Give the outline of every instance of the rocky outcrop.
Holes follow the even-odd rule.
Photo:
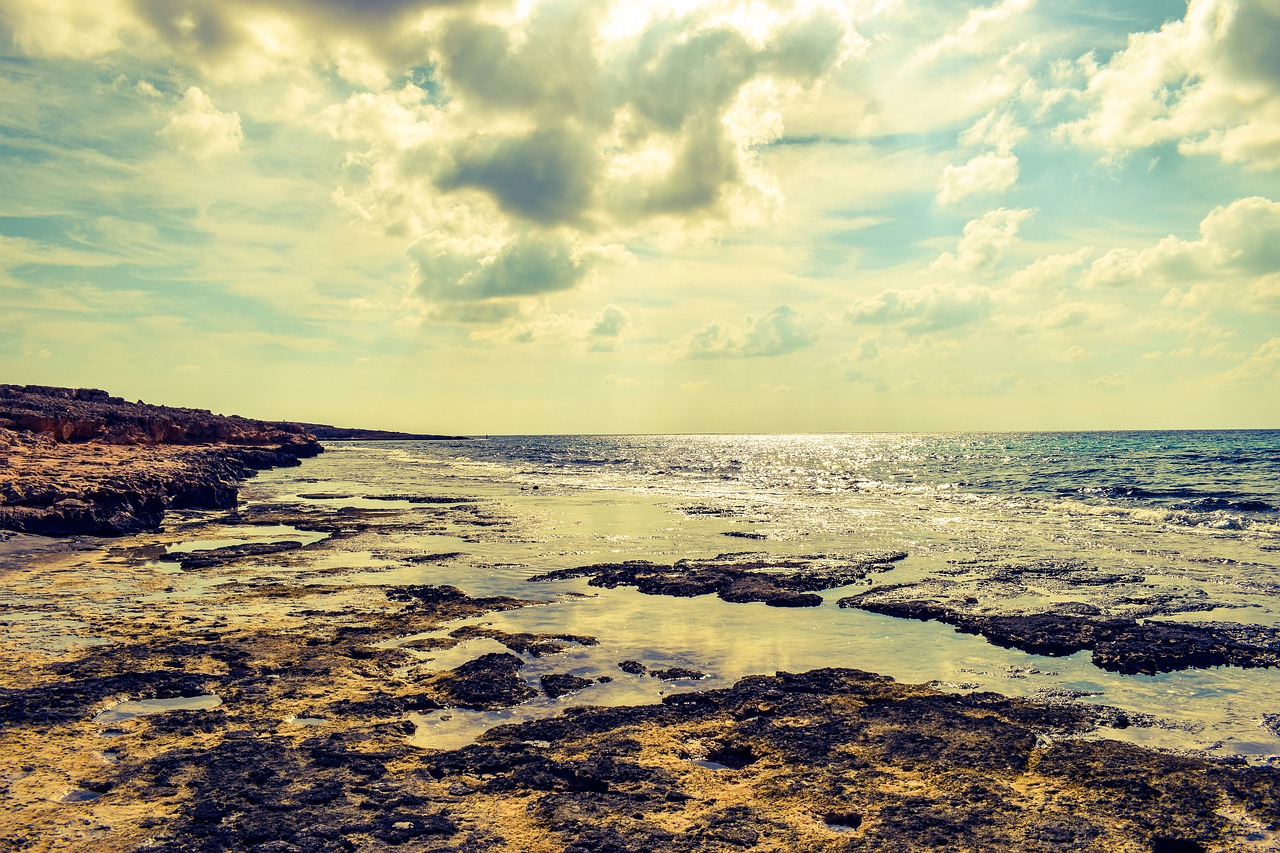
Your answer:
[[[105,444],[142,445],[198,445],[221,444],[255,447],[276,447],[296,457],[313,456],[320,452],[316,437],[297,424],[254,420],[237,416],[220,415],[204,410],[163,406],[125,400],[98,389],[75,389],[30,385],[0,385],[0,428],[44,434],[60,443],[93,441]]]
[[[1262,668],[1280,666],[1280,631],[1272,627],[1209,622],[1185,623],[1107,619],[1052,612],[1011,615],[969,614],[930,600],[887,600],[874,597],[883,593],[875,590],[839,600],[839,607],[852,607],[893,617],[940,622],[954,626],[959,632],[980,635],[993,644],[1045,656],[1063,656],[1090,649],[1095,667],[1125,674],[1147,674],[1224,665]]]
[[[266,422],[196,410],[132,403],[98,390],[0,384],[0,529],[48,535],[122,535],[158,526],[167,509],[235,507],[240,482],[257,470],[299,464],[299,460],[323,452],[318,440],[295,424]]]
[[[761,602],[773,607],[809,607],[821,605],[823,599],[815,592],[848,585],[863,579],[871,572],[887,570],[907,556],[903,551],[855,558],[813,556],[777,559],[756,555],[727,554],[708,560],[680,560],[669,566],[643,561],[603,564],[559,570],[534,576],[529,581],[537,582],[587,577],[591,586],[606,588],[631,586],[646,594],[679,597],[693,597],[714,593],[729,603]]]

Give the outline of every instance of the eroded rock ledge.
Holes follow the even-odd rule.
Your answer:
[[[158,526],[167,508],[230,508],[236,504],[239,483],[257,470],[299,464],[299,460],[323,452],[316,438],[295,424],[266,422],[196,410],[129,402],[100,390],[0,385],[0,529],[48,535],[121,535]]]

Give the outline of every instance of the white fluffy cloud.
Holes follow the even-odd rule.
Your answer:
[[[943,171],[940,190],[937,197],[939,203],[944,205],[951,204],[969,195],[980,193],[1000,193],[1014,184],[1019,176],[1018,158],[1011,154],[987,153],[971,159],[963,165],[947,165]]]
[[[446,15],[427,41],[435,75],[431,94],[416,84],[404,84],[399,92],[362,93],[324,114],[322,125],[352,145],[350,179],[339,195],[349,210],[376,227],[415,238],[413,295],[430,300],[497,299],[566,289],[580,281],[586,270],[579,258],[625,239],[704,230],[708,224],[767,221],[781,201],[775,181],[762,164],[757,147],[782,133],[779,108],[818,86],[845,59],[857,39],[840,11],[819,6],[777,7],[769,17],[737,19],[701,7],[644,20],[637,31],[604,37],[609,22],[601,4],[554,2],[536,6],[526,19],[499,23],[468,14]]]
[[[943,253],[933,264],[936,269],[968,272],[990,268],[1000,261],[1005,250],[1015,242],[1022,223],[1035,213],[1035,209],[1014,209],[998,208],[966,224],[955,253]]]
[[[1263,197],[1248,197],[1214,209],[1207,214],[1200,224],[1200,240],[1183,241],[1171,235],[1152,246],[1140,249],[1114,249],[1095,260],[1084,273],[1081,280],[1085,286],[1125,286],[1139,284],[1154,285],[1205,282],[1225,279],[1250,281],[1280,272],[1280,241],[1275,238],[1280,232],[1280,204]]]
[[[571,288],[586,275],[591,262],[568,241],[552,237],[522,236],[505,243],[496,244],[479,239],[467,240],[452,239],[433,235],[419,240],[408,251],[414,267],[413,293],[430,301],[448,302],[529,297]]]
[[[1274,386],[1275,382],[1280,381],[1280,337],[1272,337],[1246,358],[1234,367],[1214,378],[1234,382],[1264,382]]]
[[[199,161],[238,151],[244,138],[239,115],[235,112],[224,112],[217,109],[211,98],[199,88],[194,86],[187,89],[182,99],[175,108],[166,127],[160,131],[160,135],[171,140],[183,151]]]
[[[606,352],[615,349],[621,340],[627,336],[633,326],[633,321],[629,311],[619,306],[610,304],[593,316],[583,317],[572,311],[561,314],[548,314],[533,320],[495,329],[486,329],[472,333],[472,339],[508,343],[537,344],[572,347],[591,352]]]
[[[1125,48],[1100,67],[1089,58],[1083,63],[1088,83],[1083,96],[1090,110],[1085,117],[1063,128],[1074,140],[1112,150],[1141,148],[1176,140],[1183,152],[1215,154],[1224,160],[1258,168],[1280,168],[1280,67],[1276,60],[1280,34],[1280,8],[1274,0],[1190,0],[1184,18],[1167,24],[1158,31],[1131,35]]]
[[[198,160],[236,151],[244,140],[239,114],[217,109],[207,91],[248,91],[253,85],[292,86],[296,97],[253,102],[266,120],[288,113],[349,146],[336,201],[360,222],[412,245],[413,297],[448,302],[501,300],[571,288],[586,275],[585,258],[625,239],[645,239],[769,221],[782,206],[777,180],[764,165],[759,147],[784,133],[784,113],[807,100],[863,44],[841,3],[792,0],[757,7],[711,1],[666,6],[556,0],[518,4],[448,0],[226,0],[218,3],[104,0],[92,7],[68,0],[13,0],[0,11],[20,48],[33,56],[86,58],[145,45],[154,62],[177,66],[203,82],[188,89],[162,135]],[[326,108],[323,101],[346,87],[346,100]]]
[[[874,297],[858,300],[847,309],[845,316],[850,322],[880,324],[899,323],[911,331],[931,331],[958,327],[984,319],[990,315],[993,295],[988,288],[947,284],[934,284],[911,290],[888,289]]]
[[[1002,0],[995,5],[972,8],[959,26],[919,50],[916,56],[917,62],[931,62],[950,55],[981,54],[989,52],[1006,41],[1006,30],[1023,14],[1035,6],[1035,0]]]
[[[1078,276],[1078,270],[1090,261],[1094,254],[1093,248],[1087,246],[1070,253],[1050,255],[1039,259],[1010,276],[1009,283],[1012,287],[1038,290],[1062,288],[1074,282]]]
[[[814,324],[801,314],[788,306],[782,305],[759,317],[748,315],[740,325],[717,320],[693,332],[682,341],[680,348],[687,357],[696,358],[754,357],[782,355],[814,344],[818,338]]]

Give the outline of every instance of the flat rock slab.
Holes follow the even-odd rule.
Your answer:
[[[559,570],[534,576],[529,581],[537,582],[586,577],[590,585],[605,588],[632,586],[644,594],[686,597],[715,594],[724,601],[735,603],[761,602],[774,607],[818,607],[824,599],[816,592],[855,583],[875,571],[884,571],[907,556],[903,551],[849,559],[820,556],[773,559],[745,555],[723,555],[713,560],[681,560],[672,565],[662,565],[644,561],[600,564]]]
[[[301,542],[291,540],[272,542],[252,542],[199,551],[166,553],[158,558],[163,562],[178,562],[184,570],[200,569],[223,565],[246,557],[266,555],[290,551],[303,547]]]
[[[1106,619],[1049,612],[1020,615],[985,615],[966,613],[931,600],[881,600],[875,590],[841,599],[838,606],[857,608],[884,615],[949,624],[961,632],[981,635],[991,643],[1039,655],[1062,656],[1091,649],[1093,663],[1101,669],[1127,674],[1148,674],[1225,665],[1260,668],[1280,666],[1280,630],[1263,626],[1208,622],[1185,623]]]

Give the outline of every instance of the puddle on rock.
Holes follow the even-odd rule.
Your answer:
[[[304,547],[327,538],[329,533],[304,531],[289,525],[265,525],[253,527],[238,526],[226,528],[234,533],[223,538],[193,539],[176,542],[166,545],[162,554],[191,553],[254,543],[270,543],[284,541],[296,541],[301,543]]]
[[[93,719],[94,724],[110,725],[134,719],[140,716],[179,710],[210,710],[223,704],[221,698],[212,694],[205,694],[191,697],[177,697],[164,699],[126,700],[98,713]],[[104,735],[115,734],[115,731],[103,731]]]

